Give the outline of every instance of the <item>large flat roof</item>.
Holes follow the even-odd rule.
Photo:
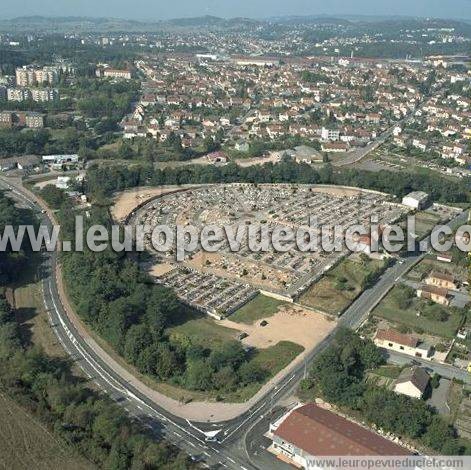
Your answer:
[[[386,439],[375,433],[315,404],[307,404],[293,410],[274,432],[273,434],[301,449],[312,456],[365,455],[391,456],[398,455],[412,455],[408,450]]]

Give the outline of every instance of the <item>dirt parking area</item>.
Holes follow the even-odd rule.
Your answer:
[[[275,315],[266,318],[267,325],[263,327],[259,325],[263,320],[257,321],[254,325],[249,325],[233,322],[230,318],[215,322],[224,327],[236,329],[249,335],[241,341],[245,345],[263,349],[274,345],[281,341],[290,341],[304,347],[307,351],[312,349],[330,333],[335,328],[336,322],[322,315],[294,305],[283,305]]]

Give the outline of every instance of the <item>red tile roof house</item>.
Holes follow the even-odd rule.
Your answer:
[[[317,457],[328,456],[406,456],[411,454],[408,450],[384,438],[372,431],[350,421],[313,403],[300,406],[290,411],[275,423],[270,425],[270,430],[267,435],[273,442],[268,450],[277,455],[280,459],[300,468],[311,468],[313,463],[308,461]]]

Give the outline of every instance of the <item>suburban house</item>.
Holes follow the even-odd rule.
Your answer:
[[[406,395],[410,397],[420,399],[424,394],[429,382],[430,378],[427,372],[423,368],[414,366],[416,367],[405,368],[400,374],[395,383],[394,390],[396,393]]]
[[[457,288],[453,275],[445,273],[438,272],[433,270],[425,280],[425,283],[428,285],[445,288],[451,290],[456,290]]]
[[[279,459],[299,468],[309,468],[311,458],[322,456],[363,456],[367,455],[386,456],[403,456],[410,455],[409,451],[398,445],[365,428],[315,404],[311,403],[292,409],[276,422],[270,425],[270,429],[266,436],[272,440],[272,445],[267,449],[279,457]]]
[[[417,291],[417,297],[427,300],[431,300],[431,301],[441,305],[448,306],[450,305],[450,298],[449,293],[447,289],[442,287],[437,287],[434,285],[422,285]]]
[[[400,332],[391,328],[389,329],[379,329],[375,335],[374,342],[378,347],[395,351],[415,357],[424,358],[428,358],[431,351],[431,346],[423,342],[418,338],[412,335],[400,333]]]

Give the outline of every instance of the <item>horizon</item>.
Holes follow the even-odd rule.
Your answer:
[[[243,19],[258,21],[260,22],[281,19],[303,19],[307,18],[320,19],[344,19],[348,21],[360,21],[388,19],[431,20],[456,21],[471,22],[471,18],[465,18],[438,16],[427,16],[400,14],[393,14],[389,15],[385,14],[370,15],[364,14],[325,14],[292,14],[262,17],[238,16],[224,16],[208,14],[203,15],[177,16],[165,18],[153,18],[149,19],[143,18],[134,18],[112,15],[108,16],[104,15],[97,16],[89,15],[48,15],[37,14],[13,16],[0,20],[7,21],[36,18],[53,19],[82,19],[105,20],[111,20],[132,21],[142,23],[151,23],[166,22],[183,19],[214,18],[228,21],[238,19],[245,20]]]
[[[417,0],[413,2],[399,0],[392,6],[387,1],[358,0],[353,11],[350,3],[345,0],[333,0],[327,5],[319,0],[292,0],[289,5],[277,0],[260,0],[256,2],[241,0],[235,5],[227,0],[180,0],[171,4],[157,5],[151,0],[137,0],[131,5],[123,0],[105,0],[98,4],[91,0],[79,0],[79,2],[62,2],[59,6],[55,0],[44,0],[39,4],[30,0],[20,0],[12,4],[6,5],[3,9],[3,20],[32,17],[58,18],[63,17],[109,18],[147,22],[156,22],[174,19],[210,16],[227,19],[246,18],[257,20],[268,20],[273,18],[294,17],[356,17],[360,18],[391,17],[455,20],[471,21],[471,0],[450,0],[445,3],[438,0]],[[111,9],[114,15],[108,15]]]

